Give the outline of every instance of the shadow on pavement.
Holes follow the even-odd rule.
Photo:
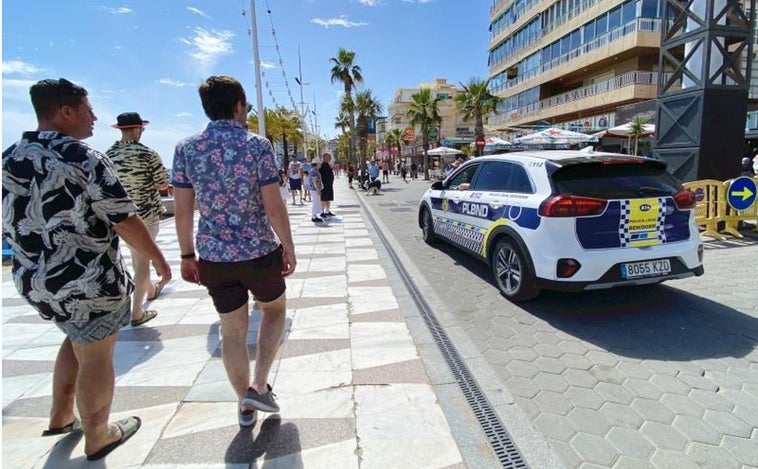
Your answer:
[[[246,428],[241,427],[227,449],[224,461],[228,464],[245,464],[252,463],[261,459],[266,460],[288,456],[293,456],[292,460],[287,461],[286,467],[296,469],[304,467],[299,454],[302,450],[300,440],[299,431],[296,425],[292,423],[281,424],[280,417],[271,415],[262,423],[257,436],[253,439],[253,431],[254,427]],[[265,463],[260,466],[265,467]]]
[[[645,359],[684,361],[695,359],[727,357],[742,357],[753,351],[758,344],[758,320],[722,304],[678,289],[673,284],[623,288],[579,293],[543,292],[538,299],[520,306],[527,312],[550,323],[554,327],[573,336],[623,356]]]
[[[675,281],[666,284],[621,288],[573,293],[543,291],[536,300],[515,306],[572,336],[623,356],[647,359],[683,361],[706,358],[743,357],[758,347],[758,319],[715,301],[678,289]],[[451,257],[457,266],[467,269],[492,288],[496,288],[489,267],[446,243],[437,243],[434,249]],[[505,306],[509,301],[502,298]]]

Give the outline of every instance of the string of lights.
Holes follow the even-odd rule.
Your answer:
[[[270,6],[268,0],[264,0],[266,7],[266,11],[269,18],[270,30],[265,31],[270,33],[273,39],[273,48],[276,53],[276,58],[275,63],[278,63],[282,76],[282,82],[285,88],[287,97],[294,112],[296,112],[297,107],[291,91],[288,78],[282,57],[273,19],[272,11]],[[276,98],[275,91],[271,84],[280,82],[270,81],[264,69],[260,70],[263,83],[268,94],[272,102],[274,110],[281,107]],[[243,1],[245,0],[240,0],[242,14],[243,18],[247,16],[247,11],[244,6]],[[252,31],[247,25],[247,21],[245,18],[247,34],[252,36]],[[281,94],[281,91],[276,92]]]

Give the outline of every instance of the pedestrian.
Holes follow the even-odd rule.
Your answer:
[[[140,140],[149,121],[143,120],[138,112],[126,112],[117,116],[117,123],[110,126],[121,130],[121,139],[116,142],[105,152],[114,165],[120,181],[139,210],[139,214],[147,227],[152,239],[155,240],[159,231],[160,217],[166,210],[158,192],[169,189],[168,176],[158,153],[140,142]],[[157,316],[157,311],[153,309],[147,310],[143,309],[143,300],[151,301],[156,300],[166,285],[162,282],[151,282],[150,263],[149,258],[127,242],[131,253],[133,276],[135,287],[132,298],[131,313],[131,326],[135,327],[144,324]]]
[[[299,197],[300,201],[300,205],[303,205],[302,182],[300,172],[300,164],[294,154],[290,159],[290,162],[288,166],[289,182],[290,191],[292,196],[292,205],[296,205],[296,198]]]
[[[305,202],[309,202],[312,201],[310,191],[311,189],[308,176],[310,171],[312,167],[310,163],[305,159],[300,166],[300,174],[303,187],[303,197]]]
[[[749,157],[743,157],[741,162],[741,166],[740,175],[745,176],[752,177],[754,174],[753,167],[753,163]]]
[[[418,168],[415,162],[412,161],[411,164],[410,170],[412,179],[417,179],[418,175]]]
[[[120,238],[134,246],[150,259],[165,283],[171,279],[170,267],[142,221],[108,158],[81,141],[91,136],[96,118],[84,88],[61,78],[39,81],[30,88],[31,101],[38,121],[37,131],[23,132],[22,139],[3,152],[2,161],[3,232],[12,248],[12,274],[19,293],[45,320],[52,321],[66,336],[59,349],[54,367],[49,427],[41,436],[59,435],[83,428],[85,454],[88,460],[102,459],[133,436],[141,427],[141,419],[135,415],[109,424],[115,381],[113,354],[119,330],[130,321],[130,295],[134,289],[119,249]],[[74,415],[74,402],[78,406],[81,422]]]
[[[331,153],[324,153],[321,159],[321,163],[319,170],[321,176],[323,187],[320,194],[321,204],[321,218],[334,217],[335,215],[331,212],[330,207],[334,197],[334,192],[333,188],[334,180],[334,174],[330,164],[332,157]]]
[[[280,168],[279,170],[278,168],[279,188],[280,194],[285,205],[290,196],[288,186],[287,178],[284,169]]]
[[[403,163],[405,162],[401,163],[400,170],[402,178],[405,183],[408,183],[407,178],[406,180],[407,174],[407,167],[405,163]]]
[[[382,165],[383,182],[385,183],[389,183],[389,163],[385,160]]]
[[[347,172],[348,184],[350,189],[353,189],[353,181],[354,177],[355,169],[354,165],[352,163],[348,163],[347,168]]]
[[[320,171],[320,167],[323,161],[317,157],[311,161],[311,169],[309,173],[309,182],[311,189],[312,208],[311,211],[312,216],[311,221],[315,223],[321,223],[324,221],[321,217],[322,204],[321,201],[321,194],[324,187],[322,177]]]
[[[286,312],[285,277],[293,273],[296,267],[296,256],[286,206],[279,193],[276,161],[272,145],[263,137],[246,129],[247,103],[245,91],[239,81],[229,76],[211,76],[201,83],[198,90],[204,112],[211,121],[203,131],[179,142],[175,150],[173,165],[175,192],[175,221],[181,256],[181,274],[185,281],[205,285],[220,318],[222,331],[222,359],[228,378],[238,397],[238,419],[241,426],[249,427],[255,424],[258,411],[279,412],[268,377],[282,337]],[[254,375],[251,383],[247,342],[249,326],[248,291],[252,292],[262,311],[256,346]],[[193,213],[196,203],[200,214],[197,234],[195,240]]]

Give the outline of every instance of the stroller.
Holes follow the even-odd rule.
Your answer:
[[[377,195],[380,192],[382,183],[379,177],[372,179],[371,180],[370,176],[364,180],[362,186],[364,190],[366,190],[367,194]]]

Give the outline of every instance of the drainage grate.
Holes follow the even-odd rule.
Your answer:
[[[524,469],[529,467],[516,446],[511,436],[497,415],[447,334],[426,302],[408,273],[402,265],[395,252],[377,225],[370,213],[364,211],[388,252],[392,261],[402,278],[421,314],[463,394],[489,441],[492,448],[503,468],[512,469]]]

